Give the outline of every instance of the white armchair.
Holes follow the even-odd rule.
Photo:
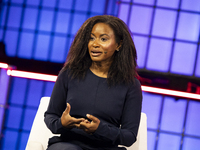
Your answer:
[[[49,102],[50,97],[42,97],[40,103],[38,110],[33,123],[29,137],[26,147],[26,150],[46,150],[48,142],[48,139],[54,135],[51,132],[46,126],[44,122],[44,113],[47,109]],[[141,119],[138,133],[137,138],[137,140],[131,147],[127,147],[127,150],[147,150],[147,119],[146,114],[142,113],[141,114]]]

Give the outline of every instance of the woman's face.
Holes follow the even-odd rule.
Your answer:
[[[98,23],[94,25],[91,32],[91,36],[88,45],[89,53],[91,58],[93,62],[103,62],[107,63],[108,62],[112,62],[112,57],[115,51],[116,50],[118,49],[118,45],[115,40],[115,37],[114,32],[110,26],[104,23]]]

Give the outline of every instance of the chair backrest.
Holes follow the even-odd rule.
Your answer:
[[[34,149],[33,148],[33,146],[38,145],[38,147],[41,143],[43,150],[46,150],[48,142],[48,139],[53,136],[52,132],[47,128],[44,122],[44,113],[47,109],[49,102],[50,98],[48,97],[42,97],[40,101],[40,103],[35,117],[32,125],[31,132],[30,132],[28,141],[26,146],[26,150]]]
[[[137,136],[137,140],[132,146],[128,147],[127,146],[127,150],[147,150],[147,118],[146,114],[142,112],[141,114],[141,118],[139,128],[138,134]]]
[[[34,120],[32,126],[28,141],[26,146],[26,150],[46,150],[49,138],[55,135],[56,134],[52,134],[51,132],[46,126],[44,122],[44,113],[47,109],[49,102],[50,97],[42,97],[40,101],[40,104]],[[127,150],[147,150],[147,119],[146,114],[142,113],[141,114],[141,119],[138,133],[137,140],[131,147],[127,147]]]

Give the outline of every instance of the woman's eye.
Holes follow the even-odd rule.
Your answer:
[[[92,37],[90,37],[90,40],[94,40],[94,38]]]
[[[108,39],[104,38],[101,38],[102,41],[106,41]]]

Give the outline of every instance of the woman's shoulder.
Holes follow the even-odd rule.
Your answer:
[[[141,84],[138,78],[134,77],[134,78],[131,82],[127,83],[124,83],[125,86],[130,88],[133,87],[141,87]]]
[[[69,69],[61,69],[58,75],[58,79],[59,77],[62,81],[63,80],[69,79]]]
[[[137,90],[141,91],[141,84],[138,78],[135,77],[133,82],[130,84],[129,85],[129,90]]]
[[[138,78],[135,77],[134,79],[134,83],[132,83],[136,85],[134,86],[141,86],[141,84]]]
[[[62,68],[59,73],[58,75],[63,74],[68,74],[69,73],[69,69],[65,68]]]

